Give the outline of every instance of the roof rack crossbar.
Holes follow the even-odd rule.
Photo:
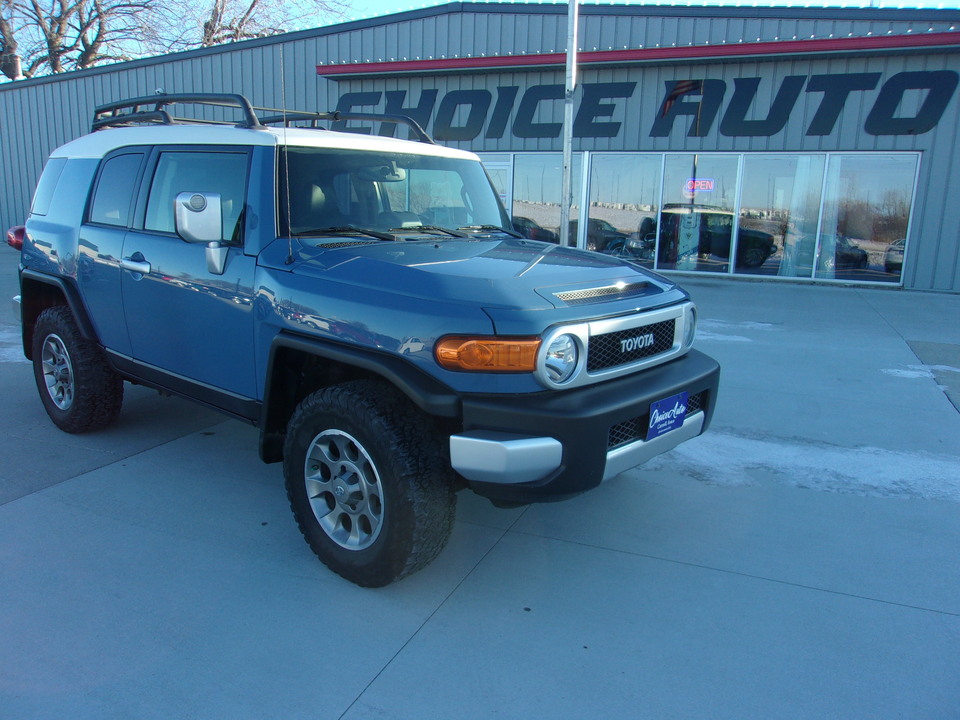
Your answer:
[[[252,106],[245,96],[237,94],[213,93],[194,94],[162,94],[128,99],[95,107],[92,130],[143,123],[176,124],[180,123],[199,124],[234,124],[238,127],[253,129],[263,129],[268,125],[287,125],[294,122],[309,122],[311,128],[318,128],[319,121],[336,122],[355,120],[393,123],[407,126],[421,143],[435,144],[433,140],[414,119],[406,115],[392,114],[296,111]],[[172,116],[165,108],[177,103],[236,108],[243,112],[244,120],[239,123]],[[263,118],[258,118],[258,113],[271,113]]]

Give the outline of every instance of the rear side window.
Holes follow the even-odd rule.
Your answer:
[[[136,187],[136,181],[143,158],[143,153],[129,153],[111,157],[103,164],[91,204],[89,216],[90,222],[116,226],[128,226],[133,197]]]
[[[247,153],[206,151],[198,152],[165,151],[160,155],[151,185],[144,226],[147,231],[175,233],[175,197],[182,192],[220,193],[223,227],[223,241],[239,240],[241,216],[244,202],[248,157]]]
[[[50,158],[47,163],[42,173],[35,192],[31,209],[32,213],[38,215],[47,215],[57,184],[66,162],[66,158]]]

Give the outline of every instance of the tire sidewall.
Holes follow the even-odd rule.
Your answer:
[[[292,423],[286,443],[284,467],[288,496],[302,533],[310,546],[326,565],[342,576],[364,586],[380,586],[403,574],[406,559],[413,550],[409,533],[402,531],[415,523],[413,500],[409,491],[410,474],[417,468],[407,467],[398,456],[390,423],[376,406],[361,402],[351,407],[349,416],[336,409],[336,401],[329,388],[308,399],[298,421]],[[330,429],[349,434],[360,444],[368,455],[380,480],[383,509],[380,532],[372,545],[361,550],[349,550],[336,543],[319,524],[309,501],[305,481],[305,463],[307,450],[317,436]]]
[[[42,313],[38,318],[33,337],[33,365],[34,375],[41,401],[49,417],[61,429],[67,432],[74,432],[79,422],[79,415],[85,401],[85,390],[78,373],[77,359],[79,355],[78,341],[79,331],[68,317],[57,307]],[[53,334],[59,338],[70,360],[71,381],[73,388],[73,398],[70,408],[60,409],[54,402],[48,391],[42,368],[43,347]]]
[[[69,433],[80,433],[105,427],[113,422],[119,414],[123,396],[122,382],[108,366],[101,350],[94,342],[83,337],[69,309],[65,306],[55,306],[41,312],[35,324],[32,342],[32,360],[34,376],[41,402],[50,418],[58,428]],[[72,405],[66,409],[59,408],[52,399],[45,382],[42,365],[43,349],[47,339],[54,335],[58,337],[69,357],[73,397]]]

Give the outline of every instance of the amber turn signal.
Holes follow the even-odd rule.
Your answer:
[[[448,336],[441,339],[435,346],[435,356],[438,363],[446,369],[457,371],[492,372],[531,372],[535,370],[537,353],[540,343],[540,337],[496,337]]]

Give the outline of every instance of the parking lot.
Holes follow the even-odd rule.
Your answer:
[[[288,507],[279,466],[258,461],[257,430],[186,402],[129,386],[119,424],[107,430],[77,437],[56,431],[42,410],[7,299],[16,292],[16,252],[0,248],[0,452],[0,719],[347,718],[960,718],[960,296],[707,278],[683,279],[701,309],[699,346],[723,365],[720,402],[711,432],[572,501],[506,510],[461,493],[453,538],[441,557],[424,571],[385,589],[364,591],[324,569],[301,539]]]

